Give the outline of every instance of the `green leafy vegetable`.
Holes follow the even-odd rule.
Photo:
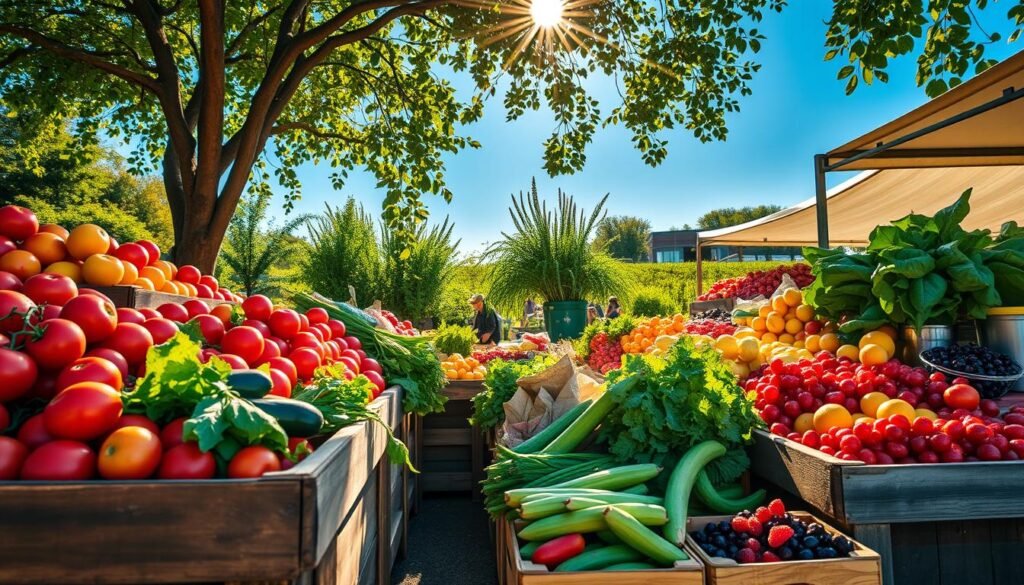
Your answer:
[[[553,365],[557,360],[550,356],[536,356],[530,360],[522,361],[508,361],[497,359],[490,361],[487,365],[487,373],[483,380],[484,389],[472,398],[474,413],[469,423],[482,429],[496,428],[504,422],[504,403],[511,399],[518,389],[517,382],[520,378],[538,373]]]
[[[218,454],[224,454],[221,442],[228,441],[228,445],[262,445],[276,452],[282,453],[288,450],[288,436],[275,419],[232,391],[226,389],[206,398],[197,404],[192,415],[184,424],[184,437],[186,441],[196,441],[203,452],[217,449]]]

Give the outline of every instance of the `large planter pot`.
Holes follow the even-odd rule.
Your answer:
[[[588,305],[586,301],[550,301],[543,304],[545,328],[552,341],[556,342],[563,339],[571,339],[579,337],[587,325],[587,309]]]

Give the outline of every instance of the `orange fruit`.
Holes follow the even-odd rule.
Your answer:
[[[802,292],[798,289],[787,289],[781,296],[788,307],[797,307],[802,304],[803,300]]]
[[[118,284],[124,276],[124,268],[122,262],[115,257],[105,254],[93,254],[86,259],[82,269],[83,278],[86,283],[96,286],[113,286]]]
[[[759,317],[766,318],[771,310],[771,303],[767,303],[759,307],[758,314]]]
[[[889,338],[893,340],[897,339],[898,332],[894,326],[887,324],[878,328],[877,331],[886,334]]]
[[[821,346],[820,344],[821,336],[817,335],[807,335],[805,339],[805,348],[814,353],[821,351]]]
[[[136,278],[132,285],[141,288],[145,290],[155,291],[156,290],[153,282],[148,278],[140,276]]]
[[[796,340],[794,336],[788,333],[783,333],[778,336],[778,341],[786,344],[790,345],[794,344]]]
[[[794,431],[800,433],[804,433],[805,431],[814,429],[814,415],[811,413],[803,413],[798,416],[794,422]]]
[[[837,335],[830,333],[826,333],[820,337],[820,349],[826,351],[833,353],[833,354],[837,352],[841,345],[841,342]]]
[[[860,407],[862,412],[868,416],[872,417],[876,417],[879,406],[889,400],[888,396],[881,392],[876,391],[865,394],[860,401]]]
[[[166,278],[163,271],[158,267],[150,265],[143,268],[139,271],[139,276],[148,279],[153,285],[155,290],[162,290],[167,279]]]
[[[915,408],[906,401],[899,399],[890,399],[878,406],[876,413],[876,418],[887,418],[893,415],[902,415],[906,417],[908,421],[913,421],[917,416]]]
[[[783,315],[789,310],[789,306],[786,302],[783,295],[772,297],[771,302],[772,311]]]
[[[188,283],[179,283],[186,288],[187,292],[187,296],[196,297],[198,293],[197,289],[194,284]]]
[[[177,286],[173,281],[167,280],[161,288],[161,292],[178,295],[179,294],[179,290]]]
[[[852,415],[841,405],[831,403],[822,405],[813,415],[813,422],[814,428],[817,432],[822,433],[827,431],[834,426],[841,428],[851,428],[853,423]]]
[[[783,333],[786,329],[785,321],[781,315],[772,311],[766,319],[766,327],[769,332],[776,334]]]
[[[64,260],[67,252],[64,240],[55,234],[47,232],[38,232],[25,240],[21,245],[21,249],[28,251],[37,257],[42,265],[46,266],[53,263]]]
[[[767,325],[766,318],[760,316],[753,319],[751,324],[752,328],[756,331],[761,332],[767,331]]]
[[[813,320],[814,316],[814,311],[813,307],[805,304],[801,304],[795,310],[797,318],[806,323]]]
[[[884,332],[876,330],[863,335],[859,342],[859,347],[862,349],[869,345],[874,345],[879,346],[887,353],[887,360],[895,355],[896,349],[894,339]]]
[[[82,283],[82,268],[81,264],[75,261],[60,261],[51,264],[43,271],[47,273],[60,274],[68,277],[77,283]]]
[[[83,261],[93,254],[106,254],[110,246],[111,239],[108,233],[102,228],[94,224],[81,224],[73,229],[66,241],[67,252],[73,257]]]
[[[847,344],[840,347],[838,349],[835,353],[837,358],[842,358],[844,357],[856,362],[859,360],[859,350],[856,346]]]
[[[42,266],[38,258],[30,252],[24,250],[16,249],[8,252],[0,257],[0,271],[5,271],[13,274],[23,281],[29,277],[41,272]]]
[[[791,335],[795,335],[803,331],[803,322],[797,318],[793,318],[785,322],[785,331]]]
[[[158,260],[152,263],[152,265],[160,269],[164,274],[166,280],[173,280],[176,274],[176,268],[173,264],[168,261],[164,260]]]
[[[59,225],[50,223],[51,224],[44,224],[40,225],[37,233],[51,233],[58,236],[63,240],[66,241],[70,234],[68,230]]]
[[[778,336],[771,332],[764,332],[760,338],[762,344],[778,341]]]
[[[122,266],[124,270],[124,274],[118,284],[125,285],[130,285],[134,283],[138,277],[138,268],[130,262],[121,262]]]
[[[859,351],[859,361],[863,364],[869,366],[881,365],[887,362],[890,356],[884,348],[878,345],[872,344],[862,345]]]

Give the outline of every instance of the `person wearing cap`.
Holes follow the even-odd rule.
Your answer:
[[[605,313],[607,318],[610,319],[615,318],[619,316],[621,312],[621,308],[618,299],[614,296],[610,296],[608,300],[608,305],[607,309]]]
[[[501,338],[501,326],[500,321],[496,312],[492,307],[487,306],[483,295],[479,294],[475,294],[469,300],[469,304],[474,307],[475,313],[472,326],[480,344],[497,344]]]

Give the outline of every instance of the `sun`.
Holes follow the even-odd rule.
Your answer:
[[[531,18],[536,25],[543,28],[549,28],[557,26],[562,22],[564,9],[562,0],[531,0],[529,10]]]

